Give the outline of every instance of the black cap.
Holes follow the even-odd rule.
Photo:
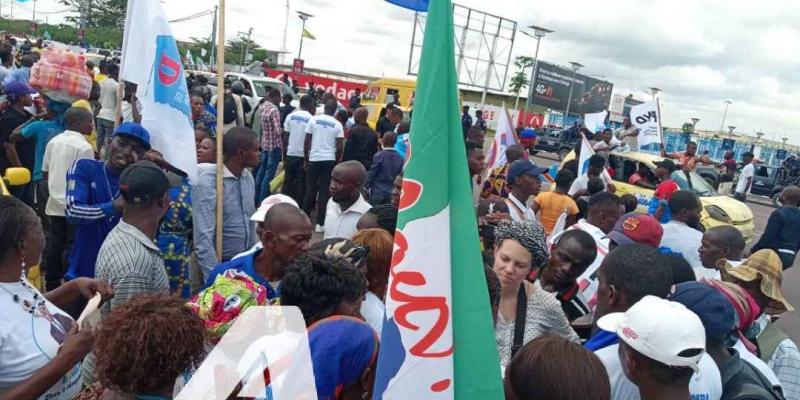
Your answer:
[[[658,167],[667,169],[670,173],[674,172],[677,168],[677,167],[673,161],[669,159],[665,159],[659,162],[655,162],[655,165]]]
[[[150,200],[161,196],[171,188],[180,186],[182,182],[181,178],[174,174],[165,172],[153,162],[146,160],[142,160],[126,168],[122,173],[120,177],[119,184],[120,190],[126,202],[134,204],[141,204],[149,202]]]

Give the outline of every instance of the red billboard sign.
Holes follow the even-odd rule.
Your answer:
[[[306,74],[277,70],[269,70],[268,76],[277,79],[287,81],[283,79],[286,75],[290,84],[293,82],[299,87],[311,91],[321,87],[324,91],[331,92],[341,101],[346,103],[358,88],[362,93],[366,91],[367,85],[362,83],[358,83],[333,79]]]
[[[302,74],[304,71],[304,61],[303,59],[295,58],[293,61],[293,72],[295,73]]]

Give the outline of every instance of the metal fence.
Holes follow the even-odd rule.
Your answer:
[[[685,150],[687,142],[691,140],[696,142],[698,146],[697,154],[702,155],[706,150],[711,159],[718,162],[722,160],[726,150],[722,148],[723,139],[710,137],[692,137],[679,131],[674,131],[665,129],[663,133],[666,151],[671,153]],[[782,160],[777,158],[779,147],[768,147],[761,144],[760,158],[765,166],[779,166]],[[742,142],[737,141],[734,145],[733,150],[735,159],[740,160],[743,153],[750,151],[753,147],[752,143]],[[640,150],[647,153],[656,154],[660,153],[659,147],[656,143],[641,148]]]

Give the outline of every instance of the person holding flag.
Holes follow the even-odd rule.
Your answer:
[[[518,145],[518,139],[511,124],[509,114],[505,109],[500,114],[498,124],[498,128],[490,147],[486,161],[488,176],[484,181],[481,194],[481,198],[488,198],[491,196],[508,197],[509,191],[506,186],[506,178],[508,167],[515,161],[523,158],[527,158],[528,155],[523,146]]]
[[[576,199],[586,194],[588,187],[588,182],[591,177],[598,177],[602,179],[608,191],[616,192],[611,177],[605,169],[606,159],[601,156],[596,154],[586,137],[582,133],[580,146],[577,178],[573,182],[568,192],[569,195]]]
[[[497,167],[491,168],[489,175],[484,182],[480,198],[487,199],[494,197],[508,198],[511,192],[507,179],[510,165],[519,160],[528,160],[528,154],[524,147],[518,144],[512,144],[505,149],[505,156],[506,162],[502,165]]]
[[[373,399],[408,398],[453,398],[468,400],[503,398],[503,391],[485,273],[482,264],[475,215],[468,177],[465,146],[460,121],[455,58],[441,56],[454,53],[454,26],[451,0],[430,1],[420,61],[415,104],[402,190],[386,303],[386,315],[383,326]]]

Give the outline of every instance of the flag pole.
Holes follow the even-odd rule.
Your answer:
[[[664,144],[662,124],[661,117],[660,104],[660,100],[657,96],[656,98],[656,102],[658,127],[659,131],[660,148],[665,150],[666,151],[665,145]]]
[[[224,122],[223,118],[224,94],[224,74],[225,52],[225,0],[219,0],[219,17],[217,33],[217,55],[216,59],[217,85],[217,100],[216,108],[217,112],[216,143],[216,209],[215,238],[217,258],[222,261],[222,239],[223,217],[223,195],[224,191],[223,184],[223,148]]]

